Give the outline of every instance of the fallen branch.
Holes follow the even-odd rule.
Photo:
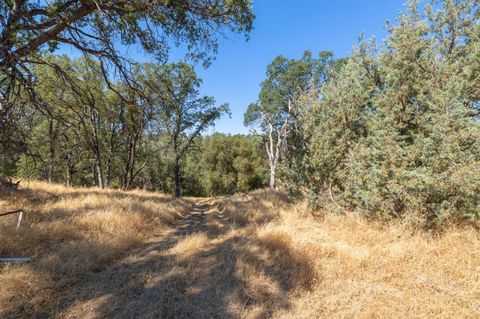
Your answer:
[[[0,213],[0,217],[9,215],[22,212],[21,208],[20,210],[16,210],[3,213]]]
[[[21,180],[14,182],[13,182],[12,178],[8,177],[6,179],[0,180],[0,185],[1,185],[9,189],[14,190],[18,190]]]

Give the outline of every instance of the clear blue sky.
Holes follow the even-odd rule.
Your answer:
[[[243,115],[249,103],[256,101],[260,89],[259,84],[265,77],[266,66],[279,54],[296,59],[307,49],[316,54],[322,50],[331,50],[338,57],[346,56],[350,53],[360,34],[364,33],[367,37],[375,36],[379,41],[384,39],[387,33],[383,28],[386,20],[394,20],[404,6],[405,0],[368,0],[364,1],[354,0],[254,0],[254,11],[257,17],[248,42],[241,36],[222,41],[217,57],[211,66],[206,70],[198,65],[197,72],[203,79],[202,93],[214,96],[219,103],[229,102],[232,113],[232,118],[224,117],[216,123],[214,131],[228,133],[248,133],[248,129],[243,126]]]

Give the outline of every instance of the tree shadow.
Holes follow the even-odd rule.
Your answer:
[[[64,317],[71,318],[86,311],[93,313],[99,318],[237,318],[253,313],[255,318],[269,318],[275,310],[290,308],[289,294],[296,289],[295,284],[288,277],[293,269],[281,269],[265,257],[275,252],[258,250],[262,244],[243,235],[230,237],[212,244],[186,259],[167,253],[169,247],[173,247],[179,237],[175,236],[159,244],[154,250],[150,250],[144,256],[120,265],[93,276],[72,291],[76,298],[62,306]],[[299,261],[291,260],[292,267],[298,266]],[[99,287],[98,282],[108,282],[108,285]]]
[[[66,261],[71,265],[51,271],[62,257],[62,251],[52,251],[49,259],[31,263],[30,268],[37,277],[45,279],[50,298],[39,304],[26,306],[22,309],[13,309],[2,314],[3,318],[17,318],[21,316],[32,318],[79,318],[87,315],[92,318],[269,318],[275,311],[291,307],[289,297],[299,289],[306,287],[310,284],[296,280],[291,275],[299,271],[310,273],[313,281],[314,270],[310,263],[294,253],[287,244],[271,244],[256,235],[253,227],[244,221],[263,223],[271,220],[273,215],[265,219],[247,211],[253,206],[260,212],[272,209],[255,197],[250,197],[234,209],[225,199],[212,204],[193,204],[189,215],[182,218],[153,242],[138,250],[123,253],[109,258],[117,261],[100,267],[81,265],[82,260]],[[195,234],[203,234],[206,239],[199,248],[184,254],[178,252],[174,248]],[[109,250],[108,244],[94,242],[88,245],[72,246],[68,248],[86,251],[96,258],[102,258],[102,253]],[[79,263],[81,275],[68,278],[76,268],[71,263]],[[243,219],[238,217],[240,211],[249,216]]]

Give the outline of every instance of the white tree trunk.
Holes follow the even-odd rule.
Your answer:
[[[271,190],[275,190],[276,187],[275,182],[276,168],[273,166],[271,166],[270,169],[270,188]]]
[[[282,152],[283,146],[285,145],[289,132],[289,123],[292,110],[292,105],[290,101],[288,103],[288,113],[281,127],[276,129],[273,124],[273,120],[265,114],[263,116],[268,125],[268,140],[265,145],[269,160],[270,172],[270,189],[275,191],[276,187],[276,183],[275,179],[276,175],[276,170],[278,166]],[[274,131],[276,131],[276,142],[274,136]]]

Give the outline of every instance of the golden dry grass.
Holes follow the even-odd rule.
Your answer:
[[[0,220],[0,255],[32,256],[35,260],[30,264],[0,266],[0,318],[53,317],[58,318],[368,318],[480,318],[480,233],[473,228],[454,226],[436,234],[411,229],[401,224],[379,224],[351,215],[324,214],[321,218],[309,216],[303,206],[289,204],[284,195],[258,191],[245,196],[211,199],[174,201],[170,197],[141,191],[125,192],[94,189],[72,189],[34,182],[21,194],[5,194],[0,204],[4,208],[19,206],[29,212],[24,228],[17,233],[11,220]],[[48,192],[61,196],[54,199]]]
[[[75,285],[87,274],[100,271],[109,263],[125,254],[130,250],[140,246],[155,233],[160,233],[165,230],[190,207],[187,201],[173,200],[167,196],[140,191],[122,192],[111,190],[70,188],[38,182],[29,182],[21,192],[8,192],[4,190],[0,194],[0,212],[20,207],[27,213],[20,231],[15,231],[15,216],[0,218],[0,257],[30,257],[34,259],[32,263],[17,265],[10,264],[2,266],[0,270],[0,316],[20,317],[43,312],[43,308],[55,302],[59,294],[66,293],[71,285]]]

